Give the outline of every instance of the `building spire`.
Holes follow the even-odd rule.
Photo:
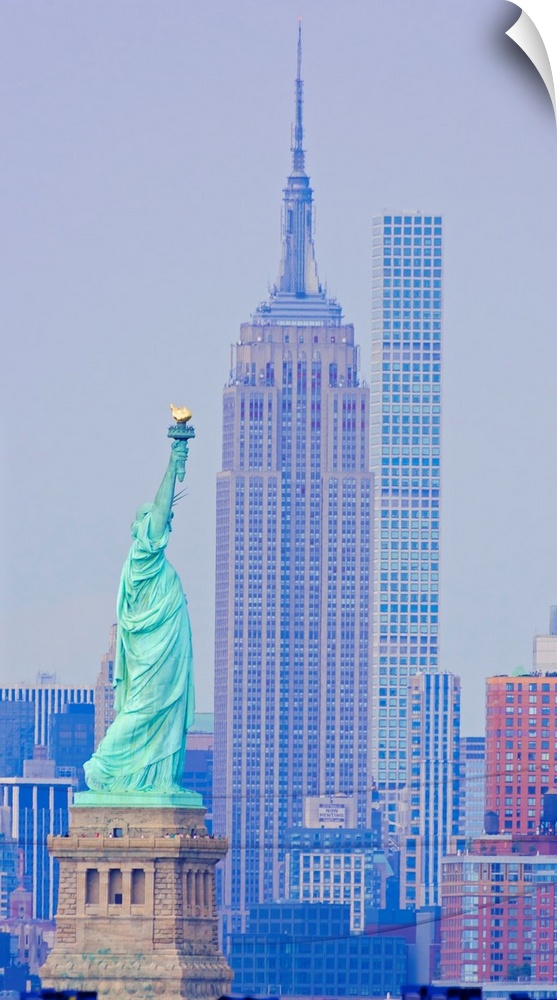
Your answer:
[[[293,173],[305,173],[305,161],[303,145],[303,82],[301,76],[302,46],[302,21],[299,17],[298,34],[297,58],[296,97],[295,121],[292,150],[293,158]]]
[[[315,261],[313,239],[313,194],[305,168],[305,155],[303,147],[303,84],[301,75],[302,45],[301,18],[298,25],[297,60],[297,73],[295,85],[295,120],[292,132],[292,170],[283,193],[283,254],[279,284],[279,291],[289,293],[300,297],[320,293],[320,288]]]
[[[341,325],[341,306],[333,299],[329,299],[319,281],[314,250],[313,192],[305,168],[303,120],[302,41],[301,17],[298,24],[297,57],[297,72],[295,84],[295,120],[291,130],[292,169],[283,192],[282,231],[283,248],[278,283],[273,288],[268,302],[261,303],[255,314],[256,321],[286,323],[300,321]]]

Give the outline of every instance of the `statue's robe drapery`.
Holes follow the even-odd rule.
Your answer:
[[[194,700],[191,633],[187,604],[178,575],[164,555],[169,535],[168,527],[160,538],[151,537],[151,510],[144,508],[143,516],[134,525],[136,534],[122,572],[118,598],[118,631],[114,678],[116,717],[91,759],[84,766],[88,788],[103,792],[130,791],[174,791],[181,787],[187,731],[193,722]]]

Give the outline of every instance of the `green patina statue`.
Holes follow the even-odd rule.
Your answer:
[[[92,757],[84,766],[86,780],[91,791],[76,796],[76,804],[100,803],[118,797],[132,804],[150,804],[153,797],[161,804],[176,804],[186,796],[191,800],[200,798],[181,789],[187,731],[193,722],[194,698],[191,631],[186,599],[177,573],[166,559],[165,550],[169,539],[176,482],[184,479],[189,439],[194,436],[193,428],[187,425],[190,411],[172,409],[177,424],[168,430],[173,442],[168,467],[154,501],[139,508],[132,526],[133,541],[122,571],[117,606],[118,631],[114,675],[116,717]]]

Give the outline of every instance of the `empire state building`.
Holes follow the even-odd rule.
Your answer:
[[[302,825],[305,797],[343,793],[357,798],[358,825],[367,826],[371,799],[370,678],[372,583],[373,482],[369,462],[369,389],[360,383],[353,326],[344,322],[339,302],[328,297],[318,278],[313,239],[313,194],[305,167],[301,65],[301,38],[299,34],[291,171],[283,195],[283,248],[279,279],[269,297],[240,329],[223,398],[222,470],[217,479],[216,638],[214,829],[229,838],[230,848],[223,874],[222,895],[227,931],[242,930],[249,905],[284,897],[284,845],[287,828]]]

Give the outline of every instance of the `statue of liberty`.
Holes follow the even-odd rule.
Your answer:
[[[122,571],[117,604],[118,627],[114,674],[116,717],[92,757],[84,766],[86,781],[93,793],[183,793],[181,787],[187,732],[193,721],[194,699],[191,632],[186,599],[177,573],[167,560],[165,552],[170,533],[176,481],[183,482],[188,451],[188,439],[194,436],[193,428],[185,425],[191,416],[190,411],[172,408],[177,424],[168,431],[173,439],[167,470],[153,502],[139,507],[131,529],[133,541]]]

